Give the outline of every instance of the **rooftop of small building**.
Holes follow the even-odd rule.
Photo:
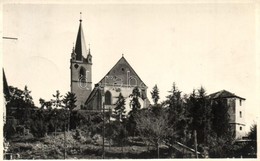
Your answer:
[[[224,98],[238,98],[243,100],[247,100],[245,98],[238,96],[233,93],[230,92],[226,90],[223,90],[216,92],[209,95],[207,96],[211,99]]]

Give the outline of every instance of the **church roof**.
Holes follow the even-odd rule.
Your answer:
[[[240,97],[236,95],[235,94],[225,90],[221,90],[221,91],[213,93],[208,96],[210,99],[225,98],[237,98],[245,100],[245,98]]]
[[[82,60],[82,57],[85,58],[83,57],[87,55],[87,51],[84,35],[82,25],[82,20],[80,19],[79,29],[78,32],[76,40],[75,49],[76,56],[76,60]]]
[[[137,74],[135,71],[123,56],[121,58],[101,80],[99,83],[99,84],[104,85],[104,84],[108,85],[112,85],[116,84],[123,83],[123,85],[128,85],[142,87],[147,88],[147,86],[145,84]]]

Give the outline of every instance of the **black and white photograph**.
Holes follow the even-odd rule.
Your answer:
[[[2,160],[24,160],[129,159],[234,159],[257,158],[257,127],[260,103],[259,97],[260,87],[259,83],[260,79],[260,2],[255,0],[197,0],[193,1],[165,0],[122,1],[116,0],[105,1],[83,0],[72,1],[64,0],[31,1],[27,0],[4,0],[1,7],[1,38],[2,88],[2,145]]]

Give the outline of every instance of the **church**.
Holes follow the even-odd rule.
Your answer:
[[[139,87],[138,88],[141,94],[139,101],[141,105],[141,108],[147,107],[150,105],[149,101],[147,97],[147,87],[131,66],[123,55],[118,61],[99,82],[96,83],[93,88],[92,81],[92,68],[93,62],[92,55],[90,49],[91,48],[87,49],[86,45],[83,30],[82,21],[80,18],[80,22],[75,45],[72,50],[70,62],[70,73],[71,71],[70,84],[71,92],[75,94],[77,98],[76,109],[97,111],[104,109],[108,110],[112,110],[115,106],[115,104],[120,93],[122,94],[125,99],[126,112],[130,112],[130,103],[131,99],[129,96],[132,92],[135,87]]]

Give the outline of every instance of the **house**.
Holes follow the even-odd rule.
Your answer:
[[[210,94],[209,97],[212,100],[218,100],[220,99],[224,101],[228,108],[228,112],[230,117],[230,123],[229,121],[232,131],[234,132],[236,140],[237,139],[241,139],[246,134],[245,131],[245,101],[246,99],[236,95],[235,94],[225,90],[221,90],[221,91]]]

